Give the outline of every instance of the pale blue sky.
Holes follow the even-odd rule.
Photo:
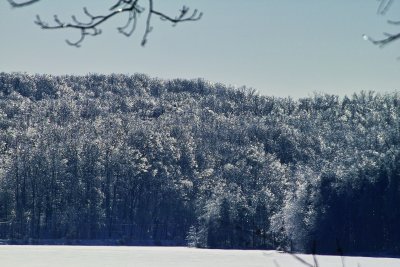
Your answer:
[[[140,46],[145,16],[143,16],[134,36],[127,38],[117,33],[115,29],[122,22],[117,19],[106,25],[101,36],[87,39],[79,49],[66,45],[65,38],[79,38],[77,31],[44,31],[32,23],[37,13],[45,19],[51,19],[53,14],[59,14],[61,19],[73,14],[80,14],[82,5],[86,5],[91,10],[101,10],[111,4],[109,0],[63,0],[42,1],[35,5],[21,9],[11,9],[6,0],[0,0],[0,71],[10,72],[15,71],[34,73],[67,74],[108,73],[144,73],[154,77],[167,78],[202,78],[214,82],[221,82],[229,85],[254,87],[263,95],[305,97],[316,91],[343,95],[362,90],[372,90],[380,92],[397,90],[400,86],[400,61],[395,59],[400,56],[400,41],[380,49],[361,39],[363,33],[380,37],[383,31],[394,32],[400,28],[385,24],[386,19],[400,19],[400,3],[396,3],[385,18],[376,14],[378,4],[376,0],[196,0],[176,1],[155,0],[156,6],[172,13],[184,4],[204,11],[204,16],[200,22],[183,24],[173,27],[155,18],[153,22],[154,29],[145,48]]]

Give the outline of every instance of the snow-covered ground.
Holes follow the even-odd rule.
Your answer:
[[[21,267],[80,267],[100,267],[104,266],[121,267],[212,267],[297,267],[305,266],[291,255],[272,251],[215,250],[186,248],[180,247],[112,247],[54,246],[0,246],[0,266]],[[384,258],[352,257],[345,257],[345,267],[377,267],[381,266],[393,267],[400,266],[400,259]],[[319,267],[342,267],[341,257],[332,256],[317,256]],[[301,255],[302,258],[311,263],[313,257],[309,255]]]

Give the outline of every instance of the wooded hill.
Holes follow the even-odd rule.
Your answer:
[[[337,253],[339,247],[346,253],[383,252],[400,253],[400,95],[363,92],[348,97],[320,94],[298,100],[263,96],[250,89],[229,87],[200,80],[160,80],[141,75],[115,75],[57,76],[0,73],[0,239],[47,239],[109,239],[129,243],[133,241],[190,245],[215,248],[278,248],[309,252],[314,245],[318,253]]]

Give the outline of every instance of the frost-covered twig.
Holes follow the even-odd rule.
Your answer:
[[[43,29],[74,29],[79,31],[80,37],[75,41],[66,40],[67,43],[72,46],[79,47],[87,36],[96,36],[102,33],[100,26],[104,24],[110,19],[125,14],[128,16],[125,24],[117,28],[118,32],[128,37],[132,35],[136,28],[138,18],[140,14],[144,13],[146,10],[140,3],[143,1],[135,0],[119,0],[111,6],[106,14],[102,15],[95,15],[89,12],[88,8],[84,7],[83,11],[86,21],[79,19],[74,15],[71,16],[71,20],[68,22],[63,21],[56,15],[54,14],[53,23],[46,22],[37,14],[35,23]],[[152,30],[151,19],[153,15],[158,17],[164,21],[168,21],[175,25],[182,22],[195,21],[200,20],[203,14],[196,9],[191,12],[190,11],[189,7],[184,6],[175,17],[170,16],[154,8],[154,0],[148,0],[147,17],[145,31],[143,35],[141,43],[143,47],[147,42],[147,37]],[[41,0],[33,0],[17,3],[13,0],[8,0],[13,7],[22,7],[39,2]]]
[[[377,45],[380,47],[382,47],[399,39],[400,39],[400,32],[392,34],[390,33],[385,33],[387,32],[383,33],[384,37],[385,38],[377,39],[373,38],[365,34],[363,35],[363,39],[369,41],[375,45]],[[385,15],[392,5],[393,4],[393,0],[379,0],[380,3],[376,12],[380,15]],[[387,23],[393,25],[400,25],[400,21],[388,20]]]

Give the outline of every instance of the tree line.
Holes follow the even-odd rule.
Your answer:
[[[183,244],[200,247],[221,248],[279,248],[287,250],[307,252],[316,244],[317,253],[337,253],[338,246],[348,253],[381,252],[400,253],[400,167],[399,163],[400,119],[400,95],[396,93],[379,94],[372,92],[362,92],[343,97],[324,94],[298,99],[263,96],[249,88],[233,88],[200,80],[161,80],[142,75],[111,75],[61,76],[0,73],[0,238],[9,240],[50,239],[81,240],[118,240],[122,243]]]

